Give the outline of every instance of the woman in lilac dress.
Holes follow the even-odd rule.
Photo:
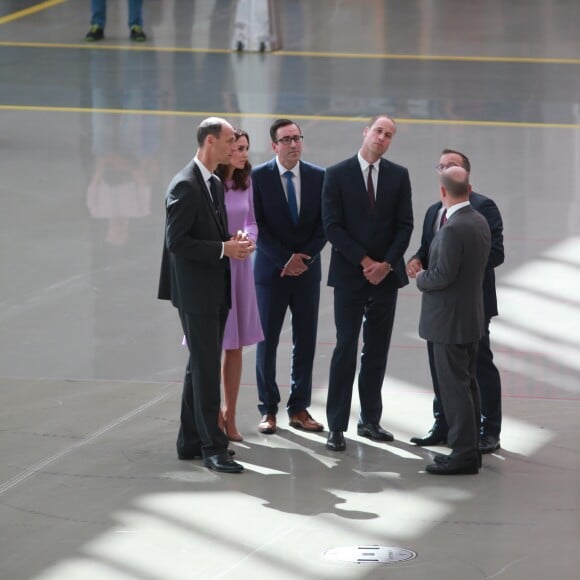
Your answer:
[[[231,276],[231,291],[232,305],[227,320],[224,333],[222,374],[224,389],[222,409],[223,429],[231,441],[243,441],[236,424],[236,407],[242,372],[242,347],[252,345],[264,340],[257,305],[252,260],[230,260]],[[250,176],[251,166],[248,161],[249,137],[245,131],[235,130],[236,148],[228,165],[219,165],[215,172],[225,184],[225,202],[230,233],[234,235],[238,232],[244,233],[255,245],[258,231],[254,215],[252,182]]]

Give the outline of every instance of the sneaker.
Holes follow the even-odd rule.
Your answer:
[[[104,39],[104,29],[97,25],[92,25],[89,30],[84,39],[88,42],[95,42]]]
[[[134,41],[141,42],[145,41],[147,37],[141,26],[137,25],[133,25],[130,30],[130,39]]]

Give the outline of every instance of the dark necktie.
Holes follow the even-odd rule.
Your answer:
[[[447,209],[445,208],[442,214],[440,219],[439,228],[443,227],[445,224],[447,220],[447,217],[446,212],[447,214]]]
[[[216,178],[212,176],[209,180],[210,184],[210,190],[212,201],[216,214],[221,217],[220,205],[219,205],[217,185]]]
[[[371,210],[372,211],[374,210],[375,200],[375,193],[374,186],[372,178],[372,171],[374,166],[371,163],[368,168],[367,189],[368,190],[369,202]]]
[[[296,192],[295,187],[293,181],[293,174],[291,171],[287,171],[283,174],[286,179],[288,203],[291,217],[293,224],[298,224],[298,213]]]

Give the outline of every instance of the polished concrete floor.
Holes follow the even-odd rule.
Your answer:
[[[110,2],[105,42],[87,46],[88,2],[69,0],[4,0],[0,6],[0,579],[305,579],[566,580],[576,579],[580,563],[580,46],[580,6],[576,0],[467,2],[447,0],[274,0],[282,50],[271,54],[231,53],[237,4],[229,1],[145,0],[145,29],[150,39],[141,46],[129,42],[125,1]],[[245,441],[234,446],[246,469],[240,476],[220,475],[174,457],[181,380],[186,358],[175,310],[155,299],[162,240],[164,188],[171,176],[194,155],[194,126],[206,115],[219,113],[250,132],[253,164],[271,157],[267,129],[274,117],[293,116],[304,129],[305,158],[325,166],[355,153],[367,118],[382,111],[398,118],[398,133],[387,156],[410,168],[416,225],[408,256],[417,248],[424,211],[437,197],[436,162],[443,146],[463,150],[471,157],[473,188],[493,197],[504,216],[506,261],[497,271],[501,315],[492,322],[492,342],[503,380],[504,416],[501,451],[486,457],[479,476],[436,478],[423,471],[431,452],[407,443],[430,426],[430,384],[425,346],[417,333],[420,297],[413,283],[401,292],[384,391],[383,425],[395,433],[395,443],[381,446],[356,436],[354,407],[346,454],[334,455],[324,449],[325,438],[282,427],[275,436],[258,435],[253,347],[246,349],[238,414]],[[323,421],[329,362],[334,342],[331,291],[323,286],[311,414]],[[404,562],[358,564],[330,559],[333,549],[374,545],[412,550],[417,557]],[[279,357],[279,381],[287,393],[290,334],[285,327]],[[102,188],[104,171],[115,185]]]

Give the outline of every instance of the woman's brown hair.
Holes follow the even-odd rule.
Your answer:
[[[247,160],[243,169],[234,169],[233,176],[232,175],[233,184],[232,189],[237,190],[241,190],[246,189],[249,185],[251,165]],[[214,173],[225,183],[228,172],[228,164],[219,164]],[[249,136],[246,131],[239,129],[234,129],[235,139],[236,143],[242,136],[246,138],[248,142],[248,148],[250,144]]]

